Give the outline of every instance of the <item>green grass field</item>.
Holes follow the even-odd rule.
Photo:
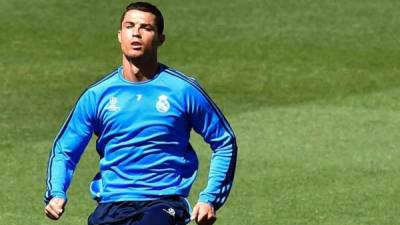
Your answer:
[[[163,11],[166,22],[167,43],[159,50],[161,61],[197,78],[225,113],[236,133],[239,147],[238,165],[234,187],[227,203],[218,213],[218,225],[389,225],[400,224],[399,204],[400,194],[400,0],[342,0],[330,1],[326,0],[180,1],[167,1],[154,1]],[[32,224],[37,225],[69,225],[86,224],[87,215],[96,207],[89,194],[88,185],[97,170],[97,155],[91,143],[79,165],[69,192],[67,211],[59,222],[53,222],[44,217],[42,199],[45,187],[45,173],[48,155],[54,138],[77,98],[84,88],[119,65],[121,58],[116,35],[120,13],[128,1],[88,1],[0,0],[0,110],[0,225]],[[193,141],[201,161],[201,170],[190,199],[194,202],[206,179],[210,150],[195,136]]]

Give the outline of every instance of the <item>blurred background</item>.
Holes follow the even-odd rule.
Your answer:
[[[160,8],[165,18],[165,32],[167,40],[160,50],[160,61],[196,78],[225,113],[236,133],[239,149],[238,164],[234,187],[226,204],[218,213],[218,225],[308,225],[399,224],[400,180],[400,0],[290,0],[274,1],[268,0],[151,1]],[[79,95],[87,86],[120,65],[121,57],[117,34],[121,12],[130,1],[96,1],[0,0],[0,224],[14,225],[23,224],[47,225],[55,223],[44,217],[43,200],[47,162],[53,140]],[[97,171],[98,158],[92,141],[77,168],[69,193],[69,202],[62,219],[56,223],[62,225],[86,224],[87,217],[95,207],[95,202],[90,199],[89,182]],[[206,182],[210,150],[197,135],[193,135],[193,144],[197,150],[201,164],[200,174],[192,190],[190,199],[193,205]]]

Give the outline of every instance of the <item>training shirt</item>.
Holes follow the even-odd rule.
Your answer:
[[[187,196],[197,174],[198,162],[196,154],[189,142],[190,133],[192,129],[201,135],[211,148],[212,152],[208,183],[205,189],[200,193],[199,202],[211,203],[217,209],[224,203],[231,189],[235,170],[237,150],[235,136],[230,126],[220,110],[194,79],[164,65],[160,64],[159,70],[152,80],[141,82],[130,82],[123,77],[123,71],[120,67],[84,91],[78,100],[55,139],[49,158],[45,198],[46,204],[53,197],[67,198],[67,192],[76,166],[93,133],[97,136],[96,147],[100,157],[99,172],[92,180],[90,190],[93,197],[100,202],[135,201],[152,200],[169,195]]]

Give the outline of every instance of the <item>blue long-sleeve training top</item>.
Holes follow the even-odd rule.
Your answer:
[[[197,174],[198,162],[196,154],[189,142],[190,133],[192,129],[201,135],[211,148],[212,152],[208,183],[205,189],[200,193],[199,202],[212,203],[217,210],[225,202],[231,189],[235,171],[237,151],[235,136],[228,122],[215,104],[194,79],[164,65],[160,64],[159,70],[153,79],[143,82],[131,82],[123,78],[122,66],[84,91],[78,100],[55,139],[49,158],[47,174],[45,200],[46,204],[53,197],[67,198],[67,192],[76,166],[93,133],[97,136],[96,147],[100,157],[99,172],[92,181],[90,189],[92,196],[100,202],[135,201],[152,200],[169,195],[179,195],[187,197]]]

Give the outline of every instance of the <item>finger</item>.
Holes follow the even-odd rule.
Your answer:
[[[203,220],[207,218],[207,212],[203,209],[205,208],[200,208],[196,219],[196,222],[200,223],[204,221]]]
[[[214,207],[210,206],[209,208],[208,215],[207,219],[208,218],[209,219],[217,217],[216,216],[215,212]]]
[[[55,211],[54,210],[50,204],[45,207],[45,212],[47,216],[51,219],[57,220],[59,218],[59,214]]]
[[[57,219],[62,215],[63,211],[64,211],[62,207],[63,207],[63,204],[55,199],[54,201],[50,201],[50,203],[49,203],[47,208],[48,208],[51,214]]]
[[[207,215],[207,219],[210,220],[217,217],[215,215],[214,213],[215,212],[209,212]]]
[[[210,205],[206,204],[202,204],[199,206],[201,206],[199,210],[197,221],[199,225],[211,225],[216,221],[216,217],[214,208]]]
[[[60,198],[53,198],[50,202],[50,204],[55,211],[60,214],[64,211],[64,206],[65,200]]]
[[[49,205],[49,206],[51,210],[51,212],[55,213],[57,216],[61,215],[63,211],[60,207],[59,209],[59,206],[53,205]]]
[[[206,216],[205,218],[197,224],[202,225],[211,225],[215,223],[216,219],[217,218],[213,217],[210,219],[209,220]]]
[[[55,212],[56,212],[60,215],[64,212],[65,202],[65,200],[63,199],[58,198],[54,198],[54,200],[53,198],[51,202],[50,200],[50,204]]]
[[[199,211],[199,207],[200,206],[196,205],[195,206],[193,209],[191,217],[191,220],[195,220],[197,218]]]
[[[51,219],[55,219],[53,215],[45,208],[44,211],[45,215],[49,218]]]

